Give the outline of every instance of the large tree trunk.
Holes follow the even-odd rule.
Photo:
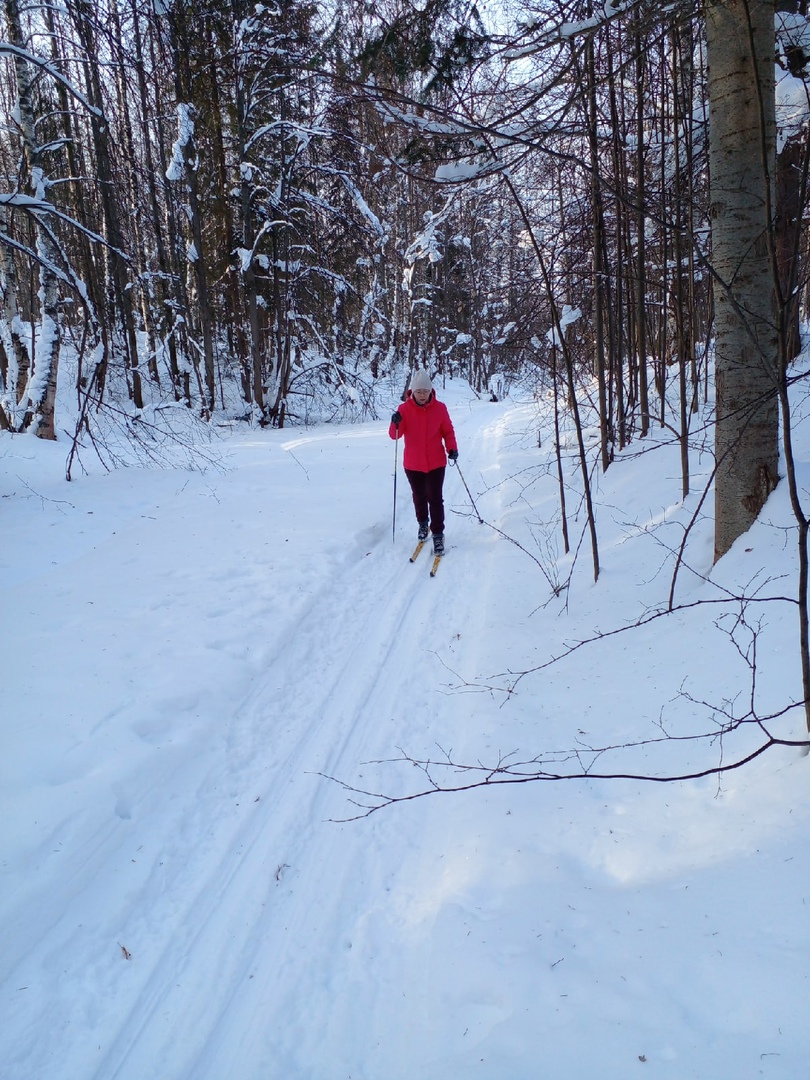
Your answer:
[[[720,558],[751,525],[778,481],[777,341],[772,250],[769,237],[775,153],[774,90],[774,2],[762,0],[707,0],[706,10],[709,71],[711,203],[713,264],[715,269],[716,429],[715,559]]]
[[[192,8],[183,0],[178,0],[168,12],[176,98],[179,120],[182,113],[180,138],[177,145],[182,158],[187,200],[187,210],[191,242],[188,248],[189,272],[196,290],[196,303],[199,329],[202,337],[205,387],[201,392],[204,397],[204,413],[209,418],[216,404],[215,367],[213,337],[213,317],[202,223],[204,201],[201,197],[197,172],[198,164],[193,117],[198,113],[194,104],[193,81],[189,63],[191,29],[188,20]]]
[[[253,248],[256,239],[255,218],[255,209],[252,202],[255,183],[252,169],[245,167],[250,163],[246,149],[250,134],[248,124],[248,107],[243,80],[243,72],[238,71],[235,94],[237,123],[236,134],[239,160],[241,167],[240,203],[241,217],[241,238],[243,250],[251,254],[244,256],[241,271],[244,302],[236,310],[247,310],[247,332],[240,326],[239,339],[244,349],[247,336],[248,368],[244,380],[246,401],[255,403],[263,418],[265,412],[264,367],[260,323],[258,283],[254,265]]]

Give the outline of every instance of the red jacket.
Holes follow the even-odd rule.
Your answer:
[[[446,406],[436,398],[433,391],[424,406],[419,406],[409,390],[407,398],[397,409],[403,419],[398,426],[391,423],[388,435],[393,439],[405,436],[404,468],[420,472],[428,472],[447,465],[446,450],[458,450],[454,429]]]

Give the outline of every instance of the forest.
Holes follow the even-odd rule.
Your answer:
[[[2,1080],[411,1080],[629,1077],[797,1080],[810,1052],[806,1019],[810,714],[810,236],[810,25],[806,0],[2,0],[0,20],[0,579],[5,681],[0,787]],[[417,528],[388,419],[423,367],[453,417],[460,458],[446,469],[447,559],[409,561]]]
[[[379,379],[406,380],[417,365],[443,379],[462,377],[481,395],[501,395],[526,380],[576,418],[596,416],[600,435],[595,456],[579,440],[583,477],[658,424],[680,439],[684,495],[690,490],[688,444],[695,419],[716,391],[716,557],[748,527],[777,481],[779,414],[789,428],[787,389],[806,303],[807,90],[804,78],[810,40],[805,3],[750,0],[539,0],[488,4],[457,0],[250,4],[240,0],[71,0],[60,6],[5,0],[5,41],[0,42],[0,291],[0,428],[73,440],[67,478],[82,448],[115,465],[109,426],[143,443],[174,426],[180,408],[209,424],[225,420],[277,426],[376,416]],[[78,419],[55,415],[59,364],[68,365]]]

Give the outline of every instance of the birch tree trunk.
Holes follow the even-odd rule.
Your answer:
[[[5,426],[17,431],[21,425],[22,413],[18,413],[18,408],[23,402],[30,372],[30,357],[18,308],[19,283],[13,250],[0,240],[0,301],[3,307],[0,316],[0,341],[6,354],[7,362],[3,375],[7,400],[4,411]],[[8,234],[9,224],[5,207],[0,205],[0,234]]]
[[[716,402],[715,561],[751,526],[778,480],[777,339],[773,264],[769,234],[772,217],[771,200],[775,161],[774,52],[774,2],[765,0],[707,0],[706,11],[709,72],[712,249],[715,278]]]
[[[45,213],[36,214],[36,244],[39,267],[39,285],[37,294],[40,308],[40,322],[35,335],[35,349],[28,384],[17,400],[24,412],[19,427],[29,428],[40,438],[55,440],[55,404],[57,373],[61,342],[57,269],[59,256]],[[23,56],[17,55],[14,60],[17,96],[17,117],[31,193],[40,202],[47,203],[49,184],[43,168],[42,151],[37,138],[32,75],[29,63]],[[10,42],[22,50],[26,48],[17,0],[5,0],[5,5]]]

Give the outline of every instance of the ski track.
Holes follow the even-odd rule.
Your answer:
[[[231,1075],[234,1048],[240,1046],[262,1080],[314,1076],[321,1049],[311,1027],[312,1015],[331,1016],[337,998],[348,991],[355,996],[336,1013],[357,1026],[356,1040],[362,1045],[364,1020],[375,1013],[378,990],[353,967],[351,941],[338,941],[348,896],[362,923],[367,882],[394,875],[403,857],[395,814],[347,824],[327,820],[352,813],[344,791],[318,774],[355,779],[365,760],[395,756],[399,738],[430,744],[430,717],[437,711],[434,676],[447,679],[435,657],[481,605],[463,603],[473,561],[488,548],[462,518],[470,512],[462,486],[447,470],[448,531],[465,544],[452,544],[435,580],[429,580],[430,557],[408,564],[412,518],[409,495],[402,492],[398,509],[401,524],[396,548],[378,528],[362,531],[310,601],[274,634],[276,645],[261,674],[228,719],[220,747],[172,753],[154,780],[155,806],[138,810],[166,818],[162,850],[130,854],[113,824],[84,841],[81,866],[73,868],[77,891],[60,896],[66,905],[36,957],[43,975],[61,960],[84,966],[83,981],[98,1012],[86,1016],[79,1003],[62,1001],[57,980],[44,991],[47,1014],[66,1017],[64,1053],[55,1061],[45,1045],[9,1066],[8,1080],[45,1076],[52,1080],[126,1080],[159,1075],[162,1080],[206,1080]],[[94,921],[80,883],[112,872],[129,878],[110,913],[103,913],[103,897],[89,903],[99,924],[122,950],[113,964],[81,928]],[[473,487],[477,460],[495,460],[493,442],[501,437],[498,423],[482,425],[475,411],[458,425],[464,444],[479,451],[468,457],[464,476]],[[321,940],[317,963],[302,968],[300,941],[313,933]],[[475,566],[476,588],[490,589],[485,558]],[[24,1029],[39,1021],[23,1008],[13,1019]],[[324,1040],[338,1045],[346,1033],[330,1024]],[[428,672],[427,690],[414,692],[419,667]],[[360,859],[353,831],[360,829],[369,837]],[[287,1018],[285,1030],[273,1030],[273,1016]],[[424,641],[424,655],[413,654],[412,640]],[[119,818],[133,813],[123,796]],[[346,862],[334,858],[345,847]]]
[[[129,613],[169,654],[146,695],[130,684],[129,651],[80,671],[103,680],[91,726],[80,727],[81,692],[63,704],[48,692],[36,702],[66,722],[48,728],[60,743],[47,773],[30,764],[31,740],[23,741],[5,804],[25,817],[28,852],[9,844],[8,863],[26,895],[0,898],[6,1040],[1,1080],[448,1080],[525,1080],[527,1062],[542,1061],[545,1074],[623,1080],[639,1067],[667,1080],[691,1076],[802,1075],[802,933],[785,936],[804,870],[794,852],[797,818],[785,819],[787,841],[760,864],[782,886],[786,864],[795,867],[797,886],[748,898],[751,870],[742,857],[770,841],[787,804],[764,768],[760,797],[741,799],[736,833],[715,791],[640,792],[631,784],[610,795],[589,784],[567,800],[546,785],[521,790],[519,815],[509,788],[417,801],[343,824],[357,809],[325,773],[373,790],[402,791],[425,782],[418,769],[377,760],[450,751],[456,761],[476,761],[563,731],[552,711],[565,706],[566,680],[595,678],[584,653],[558,672],[548,708],[539,677],[512,713],[509,696],[484,688],[510,682],[510,665],[554,650],[551,634],[577,639],[578,585],[564,627],[531,615],[553,598],[537,570],[500,585],[527,557],[488,524],[536,551],[534,527],[548,543],[548,566],[555,566],[556,479],[532,431],[533,407],[473,405],[453,411],[465,477],[486,524],[479,525],[459,476],[447,471],[448,554],[432,582],[428,553],[409,565],[415,530],[407,485],[400,473],[397,545],[383,516],[343,539],[319,523],[338,500],[322,479],[353,477],[347,521],[366,511],[368,476],[383,472],[349,447],[386,436],[382,426],[260,442],[253,483],[199,485],[196,493],[216,504],[220,561],[206,560],[207,521],[184,499],[171,503],[177,480],[163,473],[160,515],[152,519],[151,477],[142,475],[128,505],[127,535],[106,548],[92,520],[58,552],[71,571],[36,593],[37,611],[9,593],[28,642],[38,620],[58,661],[59,629],[93,652]],[[662,680],[651,640],[638,633],[633,646],[645,679]],[[691,888],[688,871],[704,864],[725,881],[722,890]],[[189,643],[171,638],[176,597],[188,604]],[[211,666],[175,688],[171,672],[191,659]],[[51,563],[32,552],[26,579],[50,576]],[[174,563],[158,547],[156,535],[183,537]],[[628,579],[607,566],[600,587],[603,597]],[[91,513],[93,493],[76,486],[77,513]],[[139,573],[159,576],[139,609]],[[600,728],[588,705],[580,719],[590,740]],[[77,599],[95,605],[87,637]],[[666,521],[640,510],[639,530]],[[290,475],[295,480],[295,513],[286,514]],[[616,594],[616,620],[634,600]],[[697,1042],[708,1068],[691,1065]],[[537,523],[526,522],[527,485]],[[71,687],[67,666],[53,684]],[[616,544],[628,530],[617,520]]]

